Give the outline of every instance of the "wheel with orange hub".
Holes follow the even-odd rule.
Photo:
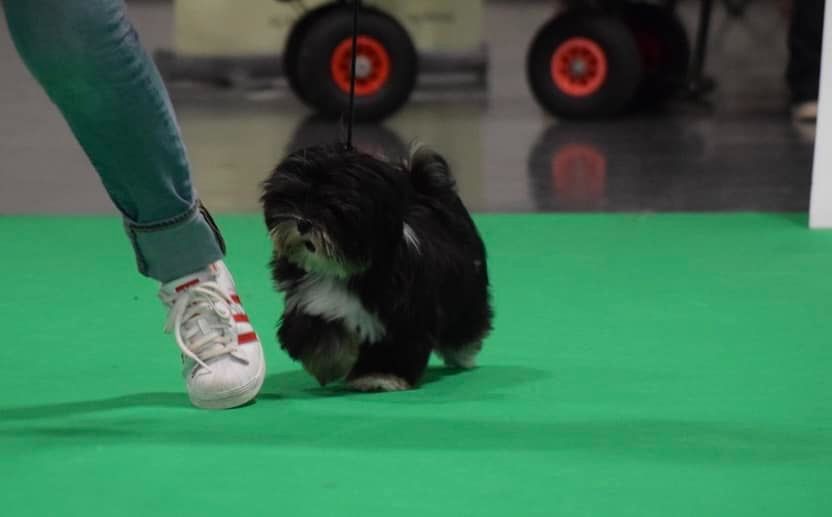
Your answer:
[[[392,18],[375,9],[366,8],[361,15],[357,43],[355,101],[356,121],[377,121],[387,117],[402,107],[408,100],[414,89],[418,72],[418,61],[415,48],[406,30]],[[308,27],[299,46],[296,63],[297,88],[302,90],[304,99],[323,116],[337,119],[345,115],[349,107],[352,58],[352,13],[341,9],[331,11]]]
[[[632,31],[619,19],[592,12],[569,12],[550,21],[535,36],[527,58],[527,73],[530,86],[538,102],[552,115],[567,118],[585,118],[614,115],[624,110],[631,104],[642,78],[642,59]]]

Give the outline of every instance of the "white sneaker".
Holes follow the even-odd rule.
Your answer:
[[[209,409],[227,409],[245,404],[257,395],[264,381],[265,363],[261,344],[242,306],[232,278],[224,263],[219,261],[200,272],[178,279],[162,286],[159,295],[169,310],[165,331],[173,334],[182,354],[183,374],[191,401],[197,407]]]

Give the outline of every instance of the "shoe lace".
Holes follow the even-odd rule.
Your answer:
[[[244,362],[244,358],[234,354],[239,350],[234,318],[230,307],[233,302],[216,282],[203,282],[179,294],[175,299],[169,311],[165,326],[165,332],[174,334],[175,340],[182,354],[210,372],[211,368],[205,363],[210,359],[228,354]]]

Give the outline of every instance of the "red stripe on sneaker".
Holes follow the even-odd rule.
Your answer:
[[[231,297],[231,299],[234,303],[241,304],[241,300],[239,296],[237,294],[233,294],[229,297]]]
[[[238,337],[238,344],[241,345],[254,342],[258,340],[256,333],[252,332],[241,334]]]
[[[192,280],[187,282],[175,288],[175,290],[177,293],[187,289],[196,285],[200,283],[200,279],[194,279]]]
[[[234,317],[235,322],[240,323],[248,323],[249,319],[247,315],[245,314],[235,314]]]

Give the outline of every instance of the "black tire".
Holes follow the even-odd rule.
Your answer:
[[[660,102],[673,96],[684,84],[687,78],[691,54],[690,43],[686,29],[674,12],[664,7],[647,4],[624,4],[620,6],[619,14],[633,33],[642,58],[643,78],[637,96],[638,103]]]
[[[282,58],[284,73],[289,87],[293,94],[305,104],[311,106],[311,104],[306,94],[306,90],[300,86],[298,75],[299,62],[300,56],[300,49],[309,28],[319,19],[324,16],[329,12],[337,8],[337,6],[328,6],[304,15],[295,25],[292,29],[286,43]]]
[[[346,9],[332,10],[317,20],[307,29],[299,48],[297,67],[297,88],[303,90],[305,99],[322,115],[329,118],[339,118],[347,113],[349,105],[349,94],[336,84],[331,71],[331,61],[336,48],[352,35],[352,12]],[[372,94],[355,96],[355,117],[357,121],[377,121],[385,118],[397,111],[408,101],[415,87],[418,71],[418,60],[415,48],[406,30],[392,18],[374,9],[365,8],[361,14],[359,29],[360,35],[372,38],[380,44],[389,57],[389,73],[383,85]]]
[[[552,115],[568,118],[586,118],[615,115],[626,109],[631,103],[641,82],[642,72],[641,56],[631,31],[623,22],[613,17],[594,12],[568,12],[552,20],[539,30],[532,43],[527,59],[527,75],[532,92],[540,104]],[[563,45],[570,45],[576,38],[591,42],[599,49],[606,64],[606,72],[600,85],[590,93],[574,94],[566,91],[556,83],[552,69],[552,60]]]

